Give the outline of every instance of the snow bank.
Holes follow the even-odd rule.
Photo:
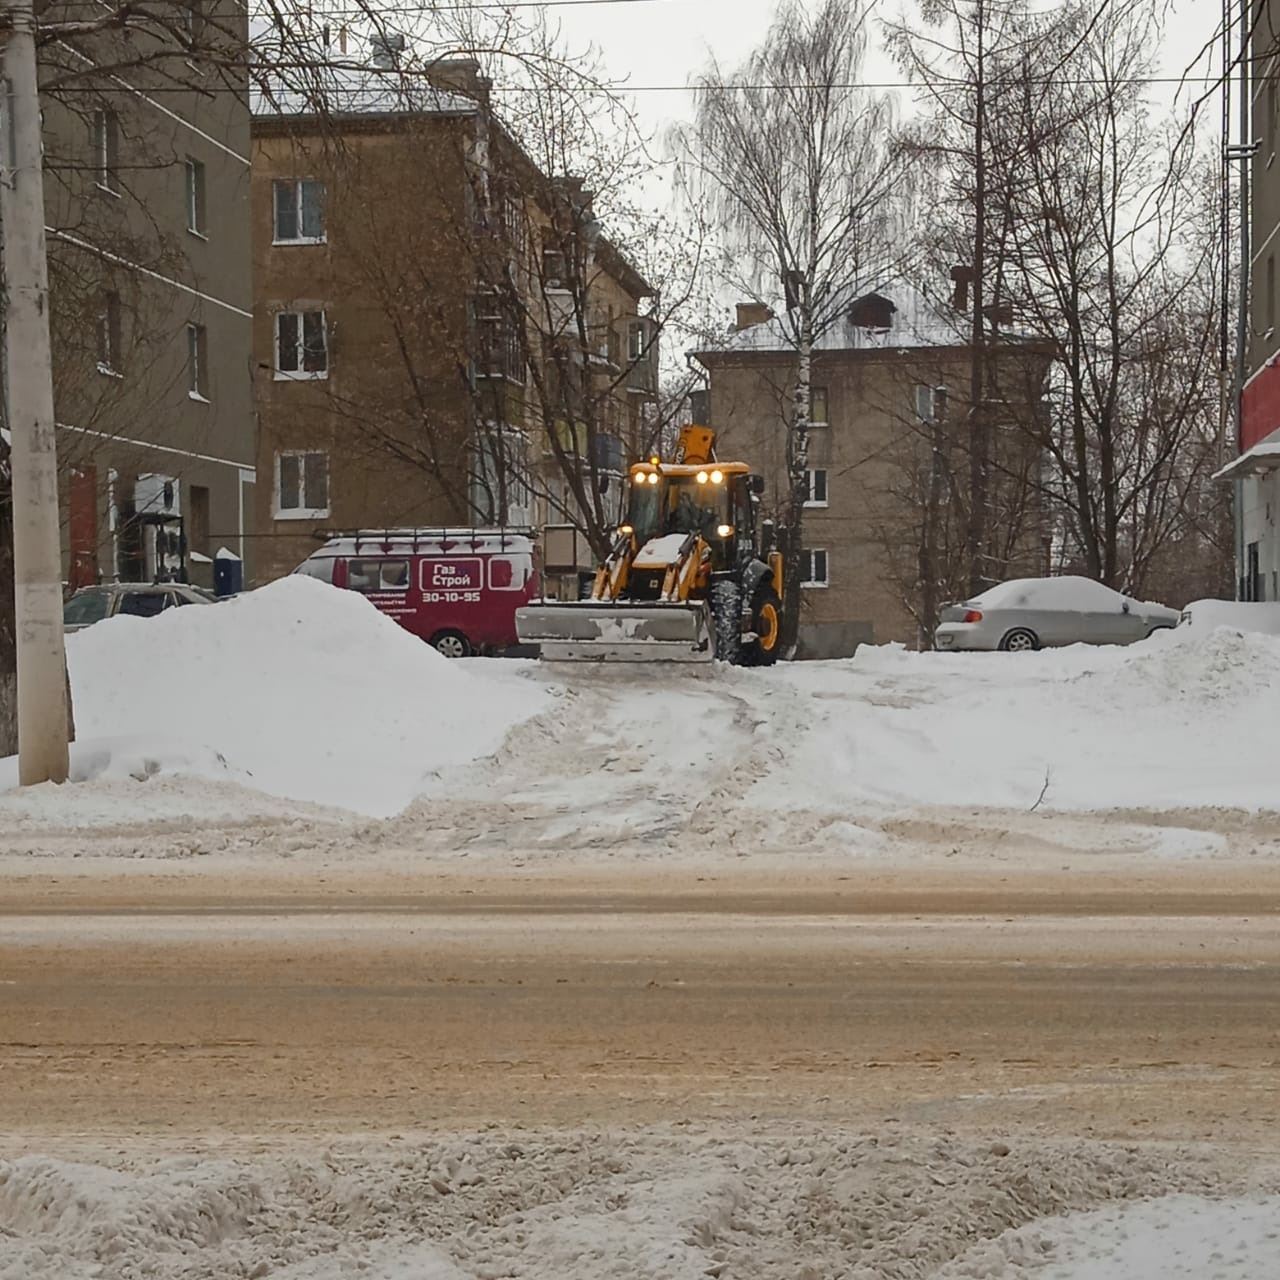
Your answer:
[[[217,606],[183,608],[149,620],[119,616],[67,637],[78,737],[72,765],[74,779],[136,779],[179,774],[244,785],[279,798],[337,806],[379,817],[403,810],[435,770],[493,752],[514,724],[536,713],[549,699],[543,690],[508,673],[460,669],[360,598],[297,574]],[[0,761],[0,791],[16,782],[16,764]]]
[[[1020,1276],[1040,1280],[1259,1280],[1280,1275],[1280,1198],[1214,1200],[1192,1195],[1175,1195],[1144,1202],[1038,1221],[975,1248],[939,1271],[935,1280],[1013,1280]]]
[[[1256,634],[1178,629],[1133,646],[1109,648],[1078,646],[1027,654],[917,654],[892,646],[862,650],[848,663],[789,670],[784,678],[810,705],[809,724],[782,765],[760,784],[774,797],[781,786],[794,803],[821,809],[908,804],[1026,809],[1038,801],[1048,810],[1160,809],[1212,806],[1270,809],[1277,805],[1272,763],[1280,751],[1280,639]]]
[[[1077,1244],[1098,1253],[1149,1237],[1155,1223],[1175,1224],[1189,1206],[1204,1206],[1194,1238],[1218,1239],[1226,1257],[1269,1259],[1256,1216],[1213,1214],[1222,1175],[1206,1157],[1170,1146],[1142,1150],[1076,1141],[988,1141],[844,1133],[792,1125],[784,1138],[737,1129],[702,1134],[537,1132],[407,1136],[391,1145],[370,1142],[322,1153],[236,1159],[212,1153],[161,1160],[114,1155],[103,1166],[31,1156],[0,1164],[0,1280],[225,1280],[230,1276],[283,1280],[676,1280],[720,1276],[740,1280],[842,1276],[858,1280],[1023,1276],[1019,1260],[1036,1254],[1070,1262]],[[1272,1276],[1273,1266],[1252,1271],[1061,1271],[1056,1280],[1146,1280],[1146,1276]],[[1097,1212],[1099,1205],[1118,1201],[1128,1206]],[[1138,1202],[1172,1192],[1177,1199]]]

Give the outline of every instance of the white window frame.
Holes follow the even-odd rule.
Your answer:
[[[271,214],[274,246],[309,245],[321,245],[327,243],[327,219],[325,209],[327,198],[327,186],[323,181],[311,178],[276,178],[272,184],[272,201]],[[303,235],[303,187],[309,183],[321,187],[322,230],[318,236]],[[278,189],[289,185],[293,190],[293,201],[298,235],[290,238],[281,237],[278,222]]]
[[[98,358],[97,369],[100,374],[122,379],[121,362],[122,337],[120,301],[118,293],[109,290],[103,293],[98,320]]]
[[[829,473],[827,468],[806,468],[806,499],[803,505],[807,508],[823,509],[828,507],[829,481]],[[816,479],[820,475],[822,479],[821,484],[822,496],[818,497],[816,493]]]
[[[275,520],[307,520],[328,518],[331,510],[331,479],[328,451],[316,449],[282,450],[276,452],[273,465],[273,512]],[[281,503],[282,491],[282,460],[286,458],[296,458],[304,460],[299,464],[299,498],[304,499],[308,496],[305,492],[305,482],[306,476],[305,459],[312,456],[324,457],[325,475],[326,505],[322,507],[301,506],[296,508],[284,508]]]
[[[211,403],[207,374],[208,356],[208,339],[206,326],[191,322],[186,325],[188,344],[188,398],[201,403]]]
[[[802,578],[801,585],[803,589],[826,589],[830,584],[830,559],[828,550],[824,548],[805,548],[802,552]],[[822,555],[823,578],[819,579],[813,576],[816,570],[816,555]]]
[[[328,379],[331,359],[327,310],[320,308],[309,308],[300,310],[283,309],[273,314],[274,381],[307,381]],[[301,368],[292,371],[281,369],[281,352],[280,335],[281,321],[286,317],[294,317],[297,323],[297,349],[301,363],[305,358],[305,318],[309,315],[320,315],[325,364],[323,370],[308,370]]]
[[[649,352],[649,342],[648,327],[644,319],[634,318],[628,321],[627,354],[629,362],[633,364],[640,362],[648,358]]]
[[[94,153],[96,172],[95,183],[98,189],[117,198],[121,197],[119,170],[119,146],[120,134],[118,113],[106,108],[95,111],[93,118],[94,142]]]
[[[190,233],[203,240],[208,240],[207,193],[207,169],[203,162],[188,156],[185,165],[186,200],[188,224],[187,228]]]

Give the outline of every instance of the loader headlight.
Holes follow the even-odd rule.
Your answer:
[[[723,473],[719,470],[715,470],[711,472],[710,477],[712,483],[717,485],[722,483],[724,478]]]
[[[698,471],[696,478],[697,484],[706,484],[708,481],[708,473],[705,471]]]
[[[727,524],[722,524],[717,527],[717,533],[720,538],[728,538],[732,536],[734,532],[734,526]]]
[[[659,476],[657,472],[651,472],[648,477],[648,483],[651,485],[657,485],[659,481]]]
[[[624,524],[624,525],[619,526],[617,531],[619,535],[623,535],[630,536],[634,531],[632,526]]]

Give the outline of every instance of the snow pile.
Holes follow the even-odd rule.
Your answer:
[[[460,669],[358,596],[297,575],[219,605],[172,610],[150,619],[115,617],[67,638],[78,738],[73,757],[74,779],[137,779],[179,774],[241,784],[270,795],[386,816],[405,808],[436,770],[494,752],[512,726],[547,705],[547,693],[513,675]],[[0,763],[0,790],[16,781],[14,761]]]
[[[706,1276],[747,1280],[839,1276],[855,1280],[952,1276],[1019,1277],[1022,1258],[1072,1258],[1076,1241],[1089,1246],[1088,1220],[1060,1217],[1119,1201],[1127,1207],[1092,1213],[1092,1222],[1116,1225],[1092,1241],[1122,1246],[1129,1223],[1150,1231],[1140,1198],[1183,1192],[1180,1201],[1153,1200],[1151,1211],[1172,1223],[1184,1204],[1208,1205],[1199,1236],[1209,1238],[1212,1201],[1223,1180],[1210,1159],[1173,1147],[1146,1150],[1082,1142],[1000,1142],[792,1129],[783,1137],[749,1133],[488,1133],[363,1143],[309,1157],[115,1159],[111,1167],[28,1156],[0,1166],[0,1280],[125,1280],[223,1280],[231,1276],[283,1280],[488,1280],[675,1280]],[[1235,1256],[1267,1259],[1253,1220],[1218,1218],[1219,1225],[1240,1228]],[[1060,1272],[1059,1280],[1107,1274],[1080,1270]]]
[[[1262,635],[1178,630],[1129,647],[1075,647],[1025,654],[917,654],[892,646],[862,650],[848,663],[792,668],[782,678],[810,704],[809,724],[782,765],[760,784],[774,796],[780,786],[797,802],[821,810],[910,805],[1027,809],[1038,801],[1048,810],[1165,809],[1204,806],[1268,809],[1277,805],[1270,763],[1280,751],[1280,640]]]
[[[1171,1195],[1154,1200],[1034,1222],[975,1248],[936,1273],[936,1280],[1015,1280],[1018,1276],[1043,1280],[1259,1280],[1280,1275],[1280,1198],[1212,1200],[1192,1195]]]

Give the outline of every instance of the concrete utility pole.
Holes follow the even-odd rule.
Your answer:
[[[41,127],[32,0],[0,0],[0,17],[4,25],[2,120],[0,124],[0,218],[4,219],[3,258],[5,322],[5,376],[11,444],[17,648],[19,775],[21,785],[65,781],[69,771],[67,688],[63,629],[56,447],[49,325]]]

